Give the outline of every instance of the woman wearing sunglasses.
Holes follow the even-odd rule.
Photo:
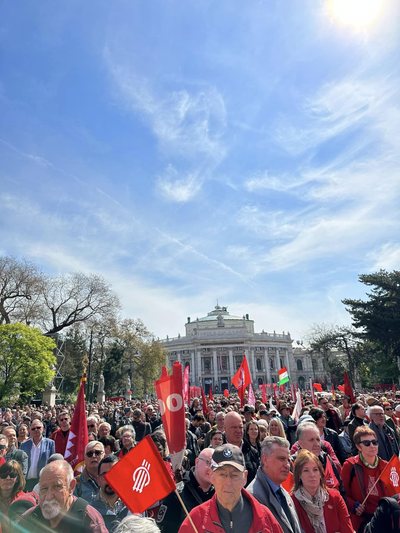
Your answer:
[[[387,462],[378,457],[378,441],[375,432],[367,426],[362,426],[356,429],[353,439],[355,445],[358,451],[358,455],[347,459],[342,468],[342,477],[344,486],[346,493],[346,499],[354,529],[358,532],[362,532],[365,526],[370,520],[378,505],[380,498],[386,496],[384,486],[380,480],[376,482],[384,468]],[[369,496],[363,504],[367,495]],[[372,489],[371,494],[367,494]]]
[[[2,532],[9,530],[7,528],[8,517],[10,505],[18,499],[24,499],[28,501],[33,505],[36,503],[35,499],[29,494],[24,493],[25,481],[20,464],[16,460],[11,460],[3,464],[0,468],[0,523]]]

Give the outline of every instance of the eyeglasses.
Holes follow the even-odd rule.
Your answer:
[[[385,411],[390,411],[394,408],[390,407],[387,407],[386,406]]]
[[[104,453],[100,450],[93,450],[86,452],[86,456],[88,457],[99,456],[100,456]]]
[[[42,430],[42,427],[32,427],[31,430],[34,431],[38,430]]]
[[[69,418],[60,418],[59,421],[61,422],[65,421],[69,421]]]
[[[0,451],[2,451],[6,449],[7,449],[7,445],[0,445]]]
[[[371,445],[376,446],[378,445],[378,441],[374,439],[372,440],[368,440],[360,441],[360,444],[363,444],[364,446],[369,447]]]
[[[11,472],[7,473],[2,473],[0,476],[1,479],[7,479],[9,477],[10,479],[14,479],[17,478],[17,472]]]
[[[88,426],[86,427],[90,428],[94,428],[95,426],[95,424],[88,424]]]
[[[207,466],[211,467],[211,463],[212,464],[211,460],[208,460],[201,457],[198,457],[198,459],[206,463],[207,465]]]

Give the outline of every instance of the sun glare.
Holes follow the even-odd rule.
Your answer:
[[[378,19],[382,9],[382,0],[327,0],[328,11],[332,19],[334,19],[337,23],[351,27],[357,30],[365,30],[371,27]]]

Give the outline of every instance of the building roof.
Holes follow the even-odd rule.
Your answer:
[[[216,305],[214,309],[215,310],[210,311],[205,317],[197,318],[196,321],[204,322],[209,321],[213,321],[217,320],[220,315],[224,320],[243,320],[245,317],[236,316],[232,315],[228,312],[227,307],[222,307],[218,305]]]

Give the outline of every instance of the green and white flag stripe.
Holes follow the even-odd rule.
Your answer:
[[[278,382],[279,386],[283,385],[289,382],[289,377],[287,369],[284,367],[278,371]]]

